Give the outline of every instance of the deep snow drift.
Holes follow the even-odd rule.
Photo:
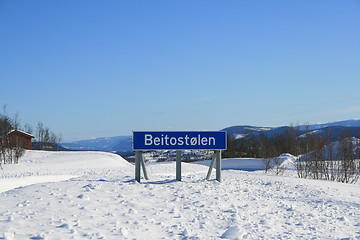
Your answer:
[[[0,193],[0,239],[227,239],[360,239],[360,186],[331,182],[301,179],[290,176],[280,176],[266,175],[259,171],[251,172],[232,170],[223,171],[223,181],[219,183],[213,180],[204,181],[208,167],[201,165],[183,163],[183,182],[175,182],[175,163],[149,164],[147,168],[150,180],[138,183],[134,180],[134,167],[118,156],[106,153],[90,152],[56,153],[28,151],[26,155],[18,165],[5,165],[1,173],[2,181],[9,182],[25,177],[40,176],[45,178],[49,173],[50,177],[62,175],[75,176],[65,181],[40,183],[15,189]]]

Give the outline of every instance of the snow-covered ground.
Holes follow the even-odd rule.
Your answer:
[[[223,159],[222,162],[222,169],[225,170],[236,170],[251,171],[255,171],[264,170],[265,168],[264,161],[267,159],[255,158],[229,158],[227,159]],[[278,158],[280,161],[282,167],[293,170],[296,169],[295,165],[296,157],[290,154],[281,154]],[[193,162],[193,164],[198,164],[208,166],[210,166],[211,162],[211,160],[207,160],[205,161],[201,161]],[[273,168],[275,166],[274,159],[269,159],[270,160],[270,164]]]
[[[264,168],[263,159],[251,158],[232,158],[230,159],[223,159],[222,162],[222,169],[225,170],[231,170],[229,169],[238,170],[250,171],[263,170]],[[206,166],[210,166],[211,160],[205,160],[207,161],[202,161],[194,162],[194,164],[200,164]]]
[[[137,183],[134,179],[134,167],[117,155],[97,152],[51,152],[27,151],[25,157],[16,165],[4,165],[0,177],[1,186],[14,187],[17,181],[24,181],[31,184],[0,193],[0,239],[229,239],[360,239],[360,186],[333,182],[299,179],[291,174],[284,176],[265,175],[262,171],[249,172],[236,170],[224,170],[222,174],[223,180],[220,184],[215,180],[205,181],[208,166],[182,163],[182,182],[175,181],[175,163],[164,163],[148,164],[147,169],[150,180]],[[28,179],[38,178],[36,184],[32,184]]]

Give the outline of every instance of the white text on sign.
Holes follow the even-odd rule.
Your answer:
[[[203,145],[204,146],[214,146],[216,145],[216,141],[215,137],[206,137],[202,136],[199,134],[195,137],[189,137],[188,135],[175,137],[170,137],[167,135],[161,134],[161,136],[159,137],[154,137],[150,134],[145,134],[145,145],[148,146],[154,145],[157,146],[162,145],[169,146],[173,146],[177,145],[182,146],[182,145],[189,146]]]

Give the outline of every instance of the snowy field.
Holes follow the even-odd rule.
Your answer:
[[[264,160],[266,159],[256,158],[230,158],[222,160],[222,170],[235,170],[252,171],[256,171],[263,170],[265,169]],[[288,169],[295,170],[296,168],[295,162],[297,158],[290,154],[281,154],[278,158],[281,164],[281,167]],[[201,161],[193,162],[193,164],[198,164],[208,166],[210,166],[211,162],[211,160],[207,160],[205,161]],[[273,168],[275,166],[274,161],[274,159],[270,159],[270,164]],[[292,170],[290,174],[294,174]]]
[[[235,170],[226,170],[222,172],[223,181],[219,183],[213,180],[204,181],[208,167],[200,164],[182,163],[183,182],[175,182],[175,163],[162,163],[146,165],[150,180],[137,183],[134,179],[134,167],[117,155],[97,152],[52,152],[28,151],[18,165],[4,165],[0,175],[0,239],[193,239],[360,239],[360,185],[345,184],[296,178],[294,174],[283,176],[266,175],[261,171],[250,172]],[[236,160],[223,160],[223,165],[229,164],[233,165]]]

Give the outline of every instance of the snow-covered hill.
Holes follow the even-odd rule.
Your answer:
[[[0,239],[162,239],[321,239],[360,239],[360,185],[354,185],[303,179],[299,179],[293,176],[282,176],[266,175],[259,171],[249,172],[234,170],[224,170],[222,174],[223,181],[219,183],[213,180],[206,181],[207,166],[196,164],[183,163],[182,171],[183,177],[181,182],[175,181],[175,163],[154,163],[147,165],[150,180],[137,183],[134,179],[134,167],[116,155],[96,152],[54,153],[29,151],[18,165],[5,165],[0,180],[9,183],[28,176],[47,178],[50,173],[49,181],[18,188],[0,193]],[[73,176],[67,180],[59,181],[52,179],[54,173]]]
[[[358,119],[350,119],[352,120],[347,120],[334,122],[328,123],[312,124],[308,126],[309,130],[321,129],[322,128],[338,126],[343,127],[360,127],[360,120]],[[304,131],[306,126],[304,126],[303,125]]]

